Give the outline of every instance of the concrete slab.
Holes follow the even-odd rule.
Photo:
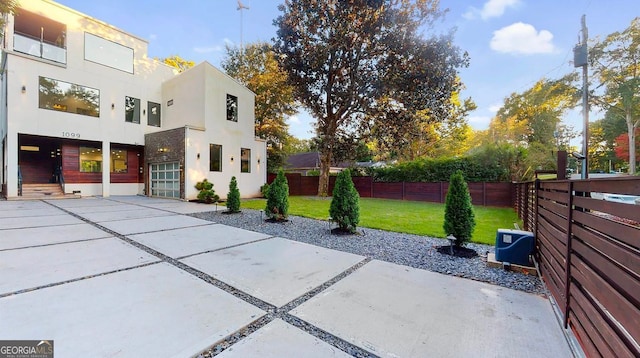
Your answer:
[[[0,230],[0,250],[14,249],[19,248],[33,246],[45,245],[76,241],[109,237],[111,235],[89,224],[83,223],[81,224],[66,225],[51,227],[42,227],[15,229]]]
[[[173,258],[177,258],[198,253],[209,251],[262,239],[269,237],[269,235],[264,234],[219,224],[214,224],[210,225],[193,227],[128,236],[130,238]]]
[[[323,358],[328,357],[350,357],[352,356],[330,345],[279,319],[276,319],[221,353],[218,357],[230,358],[235,357],[241,358],[246,357],[276,358],[287,357]]]
[[[45,216],[58,215],[63,214],[62,210],[49,206],[45,208],[34,208],[22,209],[4,210],[0,210],[0,218],[25,217],[34,217]]]
[[[205,225],[210,225],[212,222],[183,215],[170,215],[166,216],[114,221],[112,221],[101,223],[101,225],[121,234],[126,235],[160,231],[172,229]]]
[[[281,238],[272,239],[228,249],[190,257],[181,261],[253,296],[280,307],[337,275],[365,258],[352,254],[319,247]]]
[[[133,210],[123,210],[113,211],[97,212],[77,214],[94,222],[101,223],[111,221],[135,219],[144,218],[165,216],[174,215],[173,213],[165,211],[150,208],[138,207]]]
[[[265,312],[185,272],[165,263],[148,266],[6,297],[0,299],[0,310],[2,317],[0,332],[1,339],[54,339],[56,357],[183,357],[194,356],[228,335],[262,316]]]
[[[142,210],[145,208],[137,205],[127,204],[120,204],[118,205],[94,206],[84,206],[78,207],[66,208],[64,209],[77,214],[95,213],[108,212],[118,211],[137,210]]]
[[[3,230],[10,229],[14,229],[34,227],[40,227],[47,226],[51,227],[55,226],[75,224],[83,223],[83,221],[65,213],[58,214],[60,215],[41,216],[34,218],[28,216],[5,218],[0,218],[0,234]]]
[[[104,198],[92,197],[84,197],[80,199],[70,200],[48,200],[46,201],[52,204],[64,208],[73,208],[82,207],[99,206],[118,205],[118,203],[103,199]]]
[[[186,214],[204,212],[217,211],[215,210],[221,211],[226,210],[226,205],[221,205],[207,204],[188,202],[178,202],[172,201],[168,203],[155,203],[145,204],[145,206],[170,211],[175,213]]]
[[[135,266],[156,261],[157,258],[116,238],[106,238],[96,240],[77,242],[23,249],[0,251],[0,294],[8,293],[97,274]]]
[[[180,203],[184,201],[177,199],[164,198],[160,198],[143,196],[111,196],[105,200],[108,200],[114,202],[135,204],[138,205],[147,205],[155,203],[164,203],[171,202]]]
[[[547,299],[537,296],[488,284],[379,261],[372,261],[319,295],[292,310],[292,314],[362,348],[384,357],[570,357],[571,353]]]
[[[27,209],[31,210],[51,208],[51,206],[41,201],[4,201],[0,200],[0,211],[9,211]]]

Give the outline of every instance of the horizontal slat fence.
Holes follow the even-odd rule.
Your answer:
[[[444,203],[449,184],[445,182],[432,182],[428,183],[422,182],[375,182],[372,177],[352,177],[354,185],[361,197],[392,199]],[[469,190],[473,205],[505,207],[513,207],[514,183],[481,183],[468,183]],[[319,176],[303,176],[298,173],[286,173],[289,187],[289,194],[293,196],[304,195],[317,195]],[[330,179],[329,194],[332,192],[336,177],[331,175]],[[272,183],[275,178],[275,174],[268,174],[268,183]]]
[[[602,200],[603,194],[618,194],[640,196],[640,177],[613,178],[569,181],[541,181],[517,184],[515,206],[522,220],[529,223],[534,216],[538,260],[542,277],[561,310],[566,327],[571,327],[588,357],[639,357],[640,351],[640,205]],[[530,211],[531,196],[527,194],[533,186],[535,193],[535,212]]]

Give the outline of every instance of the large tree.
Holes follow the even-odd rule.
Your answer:
[[[0,15],[15,14],[15,11],[19,4],[18,1],[12,0],[0,0]],[[5,24],[5,18],[4,16],[0,16],[0,28],[4,28]]]
[[[177,55],[173,55],[171,56],[160,60],[164,63],[177,69],[179,73],[180,72],[183,72],[187,70],[195,65],[195,62],[193,61],[188,60],[184,59]]]
[[[292,86],[288,84],[287,75],[280,66],[270,45],[266,43],[254,43],[246,45],[243,49],[235,47],[227,47],[227,54],[221,65],[225,71],[256,94],[255,105],[255,135],[267,140],[267,151],[268,155],[267,168],[268,172],[275,172],[284,165],[286,157],[285,147],[290,138],[286,121],[288,117],[296,113]]]
[[[597,105],[620,116],[624,117],[626,122],[629,147],[629,174],[635,174],[637,161],[635,143],[636,130],[640,125],[640,18],[636,17],[628,28],[621,32],[614,32],[602,40],[597,40],[590,49],[589,56],[589,63],[594,73],[595,78],[604,88],[604,92],[592,94],[592,98]]]
[[[453,45],[453,33],[427,38],[423,35],[443,13],[439,8],[439,0],[346,0],[289,0],[278,8],[283,12],[274,22],[278,28],[274,46],[294,88],[295,97],[316,119],[316,134],[319,141],[321,172],[318,191],[319,196],[327,196],[329,171],[335,147],[340,143],[358,143],[356,133],[361,129],[368,129],[383,120],[390,134],[394,135],[394,127],[401,136],[401,129],[416,121],[416,115],[428,114],[430,121],[441,121],[449,115],[451,93],[457,90],[457,76],[459,68],[468,64],[467,56]]]

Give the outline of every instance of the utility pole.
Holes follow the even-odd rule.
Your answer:
[[[588,87],[588,48],[587,44],[588,38],[588,30],[586,24],[586,15],[583,15],[581,19],[581,27],[582,39],[580,43],[574,47],[574,67],[582,67],[583,73],[582,103],[583,111],[583,139],[582,154],[584,158],[582,162],[581,179],[588,179],[588,146],[589,132],[588,128],[589,122]]]
[[[241,19],[240,24],[240,50],[242,56],[243,48],[243,9],[249,10],[249,7],[244,5],[240,0],[236,0],[238,5],[237,10],[240,11],[240,15]]]

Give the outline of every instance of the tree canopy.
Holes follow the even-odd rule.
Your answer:
[[[321,170],[318,195],[327,196],[329,168],[335,147],[340,143],[358,143],[357,135],[383,123],[386,132],[375,135],[396,138],[402,137],[404,129],[421,120],[440,122],[450,115],[452,93],[458,89],[458,69],[469,64],[467,55],[453,44],[453,32],[427,38],[422,35],[443,13],[437,0],[411,1],[407,0],[341,1],[290,0],[278,8],[283,12],[274,22],[278,29],[274,47],[294,89],[294,96],[316,119],[316,129],[321,160]]]
[[[179,73],[180,72],[183,72],[192,67],[196,65],[194,61],[186,60],[177,55],[174,55],[160,60],[164,63],[177,69]]]
[[[591,94],[595,104],[624,118],[627,126],[629,161],[629,174],[635,174],[637,161],[635,145],[636,130],[640,125],[640,16],[633,20],[628,28],[621,32],[614,32],[602,40],[596,40],[589,50],[589,63],[593,71],[594,76],[601,86],[604,86],[604,92]]]

